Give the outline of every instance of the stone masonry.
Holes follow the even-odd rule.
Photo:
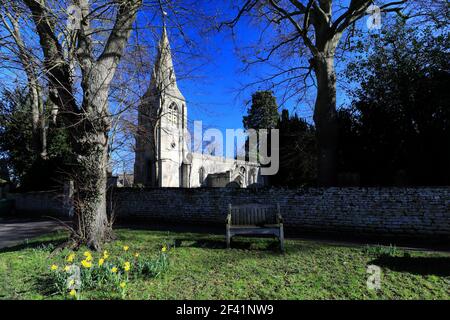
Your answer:
[[[201,188],[191,189],[166,188],[142,189],[121,188],[114,191],[114,202],[115,212],[119,218],[133,217],[175,223],[214,224],[224,224],[229,203],[234,204],[254,203],[267,204],[279,203],[286,228],[295,231],[346,233],[379,236],[396,236],[420,238],[450,239],[450,186],[440,188],[318,188],[288,189],[274,188],[252,189]]]
[[[180,224],[224,225],[228,204],[246,204],[250,203],[271,204],[279,203],[284,220],[286,230],[292,234],[307,232],[316,233],[334,233],[380,237],[403,237],[428,240],[450,241],[450,187],[423,187],[419,188],[311,188],[293,189],[271,188],[254,189],[208,188],[115,188],[109,195],[112,210],[118,219],[124,221],[133,219]],[[64,196],[45,192],[9,194],[8,198],[16,200],[15,209],[17,214],[48,215],[68,216],[68,211],[64,206]]]

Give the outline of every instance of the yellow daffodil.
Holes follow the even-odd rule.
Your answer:
[[[82,259],[81,263],[84,268],[91,268],[92,266],[92,262],[87,260],[87,259],[83,260]]]
[[[73,262],[73,261],[75,257],[75,253],[71,253],[67,258],[67,262]]]
[[[100,258],[98,262],[98,265],[101,266],[104,264],[104,258]]]
[[[69,287],[73,286],[75,284],[75,280],[73,279],[72,278],[69,282]]]
[[[125,246],[127,245],[123,246],[123,250],[126,251],[128,251],[129,247],[130,246]]]
[[[113,267],[111,270],[111,272],[116,273],[117,273],[118,270],[117,267]]]
[[[84,253],[85,258],[86,256],[85,260],[88,261],[92,261],[92,254],[88,251],[87,251],[85,252]]]
[[[56,271],[58,268],[59,267],[55,264],[52,264],[50,268],[51,268],[52,271]]]
[[[129,271],[131,267],[130,262],[125,262],[124,265],[124,269],[127,273]]]
[[[64,269],[65,272],[69,272],[70,270],[70,266],[65,266]]]
[[[135,256],[137,258],[138,258],[140,254],[139,253],[135,253],[134,257]]]
[[[120,285],[120,286],[122,289],[126,287],[126,283],[125,282],[121,282]]]
[[[73,297],[76,296],[76,290],[75,289],[71,289],[71,292],[70,290],[69,295]]]
[[[162,252],[166,252],[167,250],[166,246],[164,246],[161,250]]]
[[[109,257],[108,251],[105,250],[103,253],[103,258],[106,259]]]

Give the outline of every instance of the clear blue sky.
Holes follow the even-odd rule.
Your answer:
[[[178,85],[187,100],[189,121],[199,120],[203,121],[204,127],[213,127],[221,130],[242,128],[242,118],[245,114],[253,92],[258,89],[266,89],[263,85],[243,91],[240,90],[243,86],[256,80],[259,74],[270,74],[273,70],[268,64],[259,64],[245,73],[240,72],[244,65],[236,51],[255,42],[261,31],[258,26],[252,25],[244,18],[235,29],[235,38],[231,37],[230,30],[224,28],[223,32],[210,32],[206,34],[200,34],[200,29],[208,25],[210,21],[202,21],[194,18],[193,23],[182,26],[183,32],[196,43],[196,51],[202,53],[202,57],[197,59],[191,55],[180,53],[185,51],[186,45],[173,21],[168,21],[168,32],[174,53],[175,71],[179,79]],[[148,30],[145,26],[139,36],[146,38],[150,48],[149,56],[154,56],[156,42],[161,32],[161,20],[154,17],[154,8],[152,13],[145,10],[139,13],[137,24],[141,26],[148,25]],[[312,106],[314,102],[314,89],[307,100],[298,102],[294,99],[287,101],[284,107],[297,113],[309,121],[312,121]],[[230,8],[228,2],[199,0],[195,3],[203,10],[211,14],[217,10],[231,17],[236,11]],[[3,68],[0,77],[2,87],[14,85],[14,78],[18,74],[12,75]],[[274,93],[278,101],[282,100],[282,91],[275,89]],[[343,95],[338,90],[338,106],[343,100]],[[187,78],[183,79],[187,69],[191,69]],[[173,19],[169,10],[168,20]],[[131,158],[129,162],[128,167],[132,167]],[[35,44],[38,38],[34,38]],[[151,77],[149,73],[147,80]]]
[[[257,87],[240,92],[243,86],[256,80],[257,74],[270,73],[271,69],[268,65],[261,64],[244,73],[242,69],[244,65],[236,51],[239,47],[246,46],[254,42],[260,34],[257,26],[249,24],[244,18],[235,30],[234,40],[226,28],[221,33],[210,33],[205,37],[198,36],[197,29],[184,29],[203,51],[209,61],[189,74],[186,79],[179,79],[178,85],[188,101],[188,115],[190,120],[202,120],[205,125],[215,127],[219,129],[232,128],[242,128],[242,118],[246,111],[246,104],[251,98],[251,93],[259,88]],[[180,44],[179,34],[176,28],[171,28],[169,23],[169,38],[174,48],[175,71],[179,75],[182,67],[177,63],[185,63],[186,56],[177,53],[177,49]],[[285,106],[290,109],[296,108],[300,115],[311,118],[311,109],[307,106],[298,106],[291,101]],[[221,5],[214,2],[212,6],[218,6],[228,14],[233,14],[226,5]],[[281,92],[274,91],[277,97],[281,102]],[[262,85],[259,89],[266,89]],[[193,61],[194,64],[199,61]]]
[[[251,23],[245,18],[238,24],[232,37],[229,29],[224,28],[222,32],[216,32],[200,33],[200,29],[208,25],[210,21],[197,21],[192,24],[187,23],[181,28],[190,40],[194,41],[196,50],[201,52],[201,58],[196,58],[191,54],[186,54],[187,49],[179,27],[170,19],[174,20],[169,10],[168,19],[168,34],[174,57],[175,71],[177,75],[179,88],[187,100],[189,122],[202,120],[204,130],[210,127],[216,128],[222,131],[225,138],[225,129],[237,129],[242,128],[242,119],[245,114],[254,91],[267,88],[263,85],[241,91],[244,85],[256,81],[260,75],[268,75],[273,73],[274,69],[267,64],[259,64],[244,73],[242,69],[244,65],[236,51],[256,42],[261,33],[260,26]],[[282,106],[291,112],[295,112],[311,123],[315,96],[315,89],[311,88],[306,99],[298,101],[298,97],[289,100]],[[211,3],[199,1],[200,10],[211,12],[218,10],[230,17],[234,15],[236,11],[231,9],[228,4],[215,1]],[[149,43],[153,43],[151,55],[156,53],[155,42],[161,34],[161,20],[152,20],[152,26],[160,26],[148,31]],[[274,93],[278,101],[282,102],[284,90],[275,88]],[[345,100],[345,96],[338,89],[337,102],[339,107]],[[150,19],[144,10],[138,18],[139,24]],[[127,171],[132,171],[132,161],[128,161]],[[367,31],[364,22],[359,25]],[[338,65],[338,70],[342,69],[343,65]]]
[[[261,33],[259,27],[251,23],[244,17],[235,29],[235,39],[231,37],[229,29],[225,28],[220,33],[214,32],[202,37],[198,35],[198,28],[185,27],[184,32],[196,42],[209,61],[191,73],[187,79],[180,79],[178,83],[181,90],[188,101],[188,115],[190,120],[203,120],[204,125],[209,125],[220,129],[231,128],[242,128],[242,118],[246,111],[246,103],[250,101],[252,93],[258,89],[267,89],[263,85],[240,92],[244,85],[257,80],[259,75],[273,73],[274,69],[267,64],[258,64],[245,73],[241,72],[244,65],[236,51],[255,42]],[[296,97],[287,101],[283,107],[288,109],[292,112],[296,112],[302,117],[312,122],[312,108],[315,96],[315,90],[313,87],[309,92],[307,99],[298,102]],[[180,35],[177,29],[169,21],[169,38],[174,48],[175,62],[175,70],[178,75],[183,73],[183,68],[180,64],[186,64],[186,55],[176,53],[177,49],[184,44],[180,40]],[[236,12],[226,4],[214,0],[213,4],[203,4],[203,10],[210,11],[218,9],[230,17]],[[283,99],[284,89],[274,89],[274,93],[280,103]],[[338,90],[338,107],[346,100],[342,91]],[[359,24],[366,31],[365,22]],[[338,70],[343,67],[338,64]],[[192,61],[194,65],[199,61]]]

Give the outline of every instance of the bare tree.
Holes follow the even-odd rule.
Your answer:
[[[11,5],[9,1],[1,2],[5,25],[0,30],[0,43],[7,41],[12,49],[7,53],[8,62],[0,60],[0,68],[6,68],[13,74],[17,65],[22,61],[21,68],[28,80],[27,67],[33,61],[36,65],[34,69],[41,91],[45,91],[53,110],[57,110],[58,124],[69,130],[73,154],[70,165],[72,169],[67,174],[74,182],[75,214],[72,238],[74,246],[85,244],[97,250],[111,235],[111,223],[108,219],[106,210],[107,174],[111,164],[111,154],[115,152],[128,157],[137,129],[134,123],[137,106],[148,85],[145,74],[150,72],[144,66],[149,64],[143,56],[148,55],[148,48],[155,44],[150,40],[150,46],[143,46],[141,41],[151,32],[160,34],[162,17],[169,13],[169,18],[165,18],[181,36],[186,44],[181,46],[184,52],[189,52],[192,48],[190,41],[183,32],[183,24],[202,24],[198,17],[192,14],[194,9],[189,0],[108,0],[102,1],[74,0],[71,7],[67,1],[55,0],[20,0]],[[17,23],[16,12],[20,12],[21,19],[32,24]],[[139,9],[146,14],[140,20],[135,19]],[[26,33],[26,40],[22,45],[17,36]],[[70,14],[75,8],[76,14],[73,21]],[[17,73],[16,80],[23,81],[23,77]],[[0,56],[4,55],[6,51],[0,51]]]
[[[28,91],[31,104],[31,119],[34,150],[36,154],[45,159],[47,156],[46,129],[47,121],[45,113],[44,106],[42,82],[39,81],[39,74],[41,71],[41,65],[36,56],[32,54],[33,48],[24,41],[20,25],[22,23],[28,23],[20,9],[14,2],[8,4],[4,1],[0,1],[0,25],[6,34],[6,39],[11,39],[11,41],[4,40],[3,47],[12,54],[13,57],[17,57],[18,63],[26,74]]]
[[[74,1],[80,10],[81,18],[75,37],[74,51],[76,60],[80,67],[82,96],[80,105],[77,104],[73,82],[73,71],[57,34],[57,12],[55,7],[50,7],[46,0],[22,0],[30,11],[45,59],[44,65],[50,88],[50,99],[59,109],[65,125],[70,129],[75,154],[73,175],[75,187],[76,232],[73,236],[77,244],[85,243],[90,247],[98,250],[111,234],[106,211],[106,192],[108,157],[108,134],[110,127],[108,104],[108,96],[111,83],[130,35],[137,12],[142,3],[141,0],[120,0],[101,3],[92,8],[87,0]],[[91,23],[94,18],[105,18],[100,27],[92,28]],[[112,10],[115,14],[111,25],[108,25],[107,16]],[[104,36],[106,40],[92,43],[97,32],[99,37]],[[98,42],[104,43],[103,47],[99,49]]]
[[[314,83],[317,89],[313,118],[317,129],[316,134],[319,148],[318,161],[318,181],[320,185],[332,185],[336,182],[337,134],[338,134],[336,104],[336,78],[335,61],[338,45],[342,42],[348,42],[352,34],[346,31],[353,31],[356,22],[364,16],[374,0],[352,0],[346,1],[330,0],[246,0],[239,2],[237,14],[225,24],[233,28],[245,16],[249,16],[264,25],[261,37],[266,35],[266,31],[270,26],[274,27],[275,35],[267,48],[259,48],[254,58],[246,61],[247,65],[263,62],[267,63],[272,57],[278,54],[282,62],[275,66],[280,72],[264,80],[274,80],[281,76],[286,76],[283,81],[297,88],[296,94],[310,86],[306,80],[313,72],[315,76]],[[381,13],[394,12],[400,13],[408,0],[397,0],[385,1],[381,0],[376,2]],[[294,67],[287,67],[283,65],[291,58],[296,60]]]

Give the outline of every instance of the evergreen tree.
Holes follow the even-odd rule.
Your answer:
[[[248,111],[248,115],[243,117],[243,124],[245,129],[268,129],[275,128],[277,124],[279,116],[278,111],[278,106],[275,98],[272,91],[256,91],[252,96],[252,104]]]
[[[280,131],[280,168],[278,174],[271,178],[270,183],[274,185],[288,187],[296,187],[315,184],[317,177],[317,147],[314,126],[308,123],[303,119],[299,118],[297,114],[290,116],[288,110],[283,110],[279,121],[277,127]]]
[[[361,84],[357,90],[352,90],[353,98],[351,110],[342,111],[340,115],[340,170],[360,172],[362,184],[375,185],[407,184],[412,185],[433,185],[450,184],[450,97],[450,53],[450,40],[448,32],[441,33],[437,30],[425,29],[418,30],[406,27],[403,22],[398,22],[396,26],[376,40],[374,52],[365,59],[349,66],[347,72],[348,78]]]
[[[267,138],[268,146],[267,146],[269,155],[270,157],[271,143],[270,129],[276,128],[279,118],[277,103],[272,91],[257,91],[252,96],[252,103],[248,111],[246,116],[243,117],[243,125],[246,130],[252,130],[268,129],[268,134]],[[249,154],[249,141],[247,138],[245,150],[247,158]],[[259,133],[257,130],[258,144],[258,152],[260,139]],[[255,156],[259,160],[260,153]]]
[[[21,88],[17,88],[12,92],[4,91],[0,100],[0,153],[6,164],[11,176],[7,178],[20,187],[21,191],[38,190],[44,190],[57,187],[61,184],[63,179],[62,174],[66,169],[68,156],[71,152],[67,130],[59,127],[58,124],[49,123],[47,131],[48,154],[46,159],[42,159],[36,151],[33,145],[33,132],[30,114],[31,110],[31,106],[27,90]]]

